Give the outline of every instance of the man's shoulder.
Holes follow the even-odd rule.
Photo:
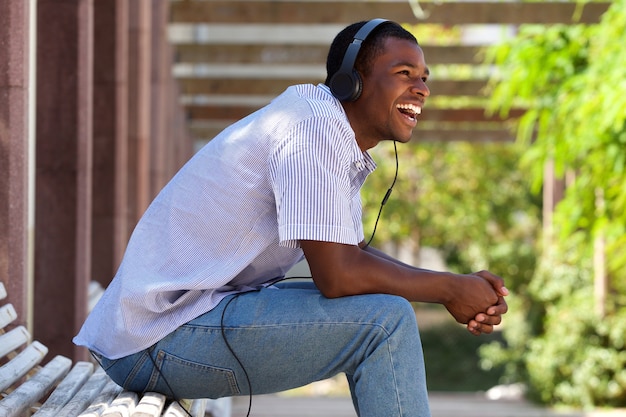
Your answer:
[[[315,84],[299,84],[290,87],[288,91],[293,99],[301,104],[301,110],[309,113],[308,116],[323,118],[333,118],[347,121],[345,113],[341,104],[332,94],[327,86],[323,84],[313,85]]]
[[[323,84],[297,84],[297,85],[290,86],[288,90],[291,90],[299,97],[306,100],[318,101],[328,103],[339,103],[337,99],[333,96],[328,87]]]

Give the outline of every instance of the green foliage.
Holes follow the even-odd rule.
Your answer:
[[[528,106],[528,110],[519,123],[518,138],[529,147],[522,159],[523,167],[532,174],[536,191],[542,185],[544,163],[553,160],[558,174],[570,178],[564,199],[558,204],[554,217],[555,235],[545,237],[547,243],[537,269],[525,293],[519,293],[509,301],[512,310],[519,308],[518,312],[510,315],[505,333],[507,348],[492,344],[482,350],[485,366],[507,363],[508,378],[528,383],[536,399],[546,403],[591,407],[597,405],[626,406],[626,349],[626,285],[623,278],[626,271],[626,88],[624,42],[626,38],[626,0],[618,0],[613,3],[598,26],[555,26],[541,30],[532,26],[523,28],[515,39],[490,51],[489,59],[502,70],[493,83],[492,110],[505,113],[516,106]],[[599,306],[594,304],[593,242],[601,237],[607,242],[605,253],[611,291],[602,317],[596,313]]]
[[[583,233],[577,233],[551,257],[544,257],[530,288],[530,295],[545,306],[542,328],[534,338],[528,339],[524,359],[535,398],[543,402],[589,407],[600,404],[606,406],[623,406],[626,400],[626,353],[625,349],[626,327],[626,310],[616,310],[600,320],[595,313],[593,293],[593,269],[590,261],[589,250]]]
[[[488,269],[507,278],[507,284],[512,290],[529,279],[534,267],[534,241],[539,225],[539,204],[530,194],[525,176],[515,166],[521,152],[514,144],[498,144],[492,143],[474,144],[460,141],[452,143],[433,143],[399,146],[399,175],[392,194],[385,207],[376,234],[376,242],[404,242],[409,239],[417,246],[430,246],[442,250],[451,269],[466,272]],[[393,178],[395,163],[392,146],[380,146],[373,151],[380,169],[369,178],[364,190],[365,224],[371,231],[382,198]]]
[[[531,398],[543,403],[588,407],[597,405],[610,406],[623,406],[626,400],[626,309],[616,310],[600,320],[594,312],[593,293],[593,271],[584,234],[577,233],[541,260],[526,293],[517,292],[508,299],[510,310],[504,332],[505,343],[495,342],[480,348],[481,364],[486,370],[504,364],[505,375],[502,379],[506,382],[525,382],[529,385]]]

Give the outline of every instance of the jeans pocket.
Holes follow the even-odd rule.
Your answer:
[[[199,398],[218,398],[238,395],[241,393],[233,370],[225,368],[216,367],[187,360],[159,349],[156,362],[157,367],[152,375],[148,390],[156,390],[160,392],[173,392],[175,397],[188,399]]]

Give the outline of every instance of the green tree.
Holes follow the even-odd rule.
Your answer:
[[[536,191],[541,186],[544,163],[553,161],[558,174],[569,179],[564,199],[557,205],[554,217],[554,235],[547,236],[539,264],[525,294],[521,294],[506,331],[507,348],[492,346],[482,351],[485,364],[508,363],[510,378],[527,382],[536,399],[548,403],[591,407],[597,405],[626,405],[626,229],[626,88],[624,42],[626,38],[626,0],[618,0],[613,3],[598,25],[561,25],[548,28],[531,26],[524,27],[516,38],[491,50],[490,58],[500,69],[492,97],[493,109],[505,113],[515,106],[523,106],[529,109],[519,122],[519,142],[527,146],[521,166],[532,173]],[[609,290],[605,298],[594,298],[594,282],[604,277]]]

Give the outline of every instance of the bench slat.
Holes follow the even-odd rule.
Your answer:
[[[163,417],[187,417],[190,415],[193,417],[205,417],[208,399],[195,399],[193,400],[180,400],[180,402],[172,402],[168,407],[163,414]]]
[[[47,353],[48,349],[38,341],[34,341],[31,345],[28,346],[21,352],[7,363],[0,368],[0,391],[4,391],[29,372],[34,367],[39,364]]]
[[[76,363],[71,370],[60,383],[41,407],[32,417],[57,417],[60,411],[73,397],[85,383],[93,373],[94,365],[90,362],[82,361]]]
[[[17,349],[21,346],[29,342],[30,338],[30,334],[29,333],[24,326],[19,326],[4,334],[0,335],[0,357],[3,357],[9,353]]]
[[[202,399],[197,399],[193,400],[189,413],[194,417],[204,417],[205,415],[209,399],[204,398]]]
[[[0,307],[0,329],[2,329],[17,318],[17,314],[12,304],[7,304]]]
[[[97,303],[104,292],[104,288],[100,284],[99,282],[95,281],[90,281],[88,289],[88,309],[87,311],[91,312]]]
[[[147,392],[143,394],[143,395],[136,408],[134,414],[133,412],[132,417],[156,417],[160,416],[164,408],[166,397],[162,394],[157,393],[153,392]]]
[[[139,401],[137,393],[129,391],[122,391],[113,401],[110,406],[102,415],[102,417],[131,417]]]
[[[86,409],[105,386],[108,380],[108,377],[102,369],[98,367],[98,370],[92,374],[85,384],[76,394],[59,412],[57,417],[72,416],[76,416]]]
[[[109,406],[112,402],[123,389],[113,381],[109,379],[107,383],[103,389],[96,397],[88,408],[84,412],[79,415],[79,417],[99,417],[107,410]]]
[[[158,393],[150,392],[140,395],[133,392],[125,391],[111,380],[100,367],[94,373],[94,364],[90,362],[77,362],[72,368],[72,360],[59,355],[43,367],[38,366],[48,352],[48,348],[36,340],[29,344],[31,336],[25,326],[18,326],[8,332],[4,328],[18,318],[15,309],[10,303],[0,306],[0,358],[9,356],[9,361],[0,367],[0,390],[6,397],[0,401],[0,417],[19,417],[34,412],[33,417],[148,417],[186,417],[190,414],[195,417],[204,417],[209,399],[200,399],[169,403],[164,395]],[[92,307],[102,295],[103,287],[92,283],[89,288],[89,306]],[[7,297],[5,285],[0,281],[0,300]],[[52,391],[43,404],[39,404]],[[21,352],[16,352],[25,345]]]
[[[163,414],[163,417],[188,417],[188,415],[184,408],[177,402],[172,402],[168,407]]]
[[[5,417],[20,417],[29,408],[46,395],[67,373],[71,366],[71,360],[63,356],[58,355],[42,368],[33,376],[18,387],[0,402],[0,416]]]

